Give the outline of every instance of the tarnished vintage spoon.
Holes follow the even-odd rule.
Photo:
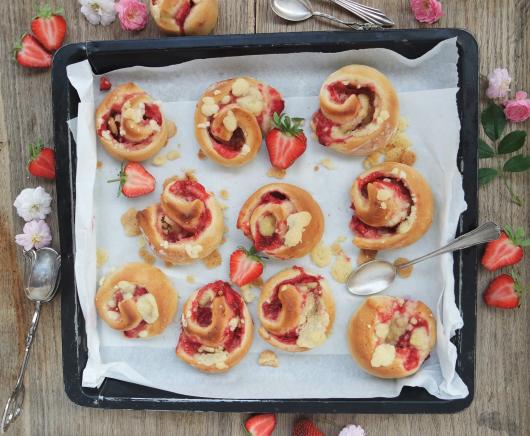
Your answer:
[[[346,282],[346,286],[349,292],[353,294],[363,296],[375,294],[386,290],[393,282],[399,269],[403,269],[427,259],[446,253],[463,249],[497,239],[499,237],[501,229],[498,225],[492,222],[488,222],[469,232],[460,236],[445,246],[432,252],[403,264],[397,266],[385,260],[373,260],[362,265],[350,274]]]
[[[306,20],[314,16],[325,18],[330,20],[350,27],[355,30],[362,30],[377,29],[381,27],[378,24],[372,23],[365,23],[347,22],[332,15],[314,10],[308,2],[304,0],[269,0],[271,8],[275,14],[286,20],[297,22]]]
[[[42,248],[38,250],[31,250],[24,253],[25,257],[25,281],[24,288],[27,298],[35,302],[35,308],[25,342],[25,352],[22,365],[19,372],[15,387],[5,407],[3,415],[0,429],[2,433],[6,432],[9,426],[17,419],[21,412],[25,394],[24,380],[24,376],[29,360],[31,347],[34,339],[40,316],[41,305],[52,300],[57,290],[59,281],[60,256],[56,251],[51,248]]]

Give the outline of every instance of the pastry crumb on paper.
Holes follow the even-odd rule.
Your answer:
[[[176,150],[171,150],[173,151],[169,151],[166,155],[167,160],[173,161],[178,159],[181,157],[181,153],[180,152]]]
[[[229,192],[225,189],[221,189],[220,193],[220,197],[224,200],[225,200],[225,201],[229,199]]]
[[[243,298],[246,303],[251,303],[255,300],[256,296],[252,290],[250,285],[245,285],[241,287],[241,293]]]
[[[133,208],[130,208],[121,216],[120,220],[123,227],[124,231],[127,236],[132,237],[141,235],[141,231],[137,221],[137,210]]]
[[[207,158],[206,154],[204,153],[202,149],[200,149],[197,154],[198,158],[201,160],[206,160]]]
[[[145,245],[144,247],[140,248],[139,253],[138,251],[139,256],[143,259],[144,262],[151,265],[155,263],[156,259],[156,258]]]
[[[350,258],[343,253],[336,256],[335,261],[331,269],[331,274],[334,279],[339,283],[346,283],[347,278],[353,270],[352,264],[351,263]]]
[[[271,167],[267,173],[267,176],[278,179],[283,179],[286,175],[286,171],[281,169],[278,169],[274,167]]]
[[[279,367],[279,361],[277,356],[273,351],[269,350],[263,350],[259,355],[258,360],[258,364],[261,366],[267,366],[276,368]]]
[[[96,265],[97,267],[101,267],[107,262],[108,258],[108,251],[102,248],[97,248],[96,251]]]
[[[336,168],[332,160],[328,158],[326,159],[324,159],[319,162],[323,167],[329,170],[333,170]]]
[[[159,154],[152,159],[151,163],[156,166],[162,166],[166,164],[167,160],[166,155],[160,154]]]
[[[321,241],[314,247],[310,254],[311,261],[317,266],[321,268],[326,267],[330,265],[332,260],[332,252],[330,247]]]
[[[101,169],[104,165],[102,161],[97,161],[96,167],[97,169]]]
[[[192,275],[187,275],[186,278],[187,283],[192,284],[196,283],[195,282],[195,277]]]
[[[206,257],[202,259],[203,264],[209,269],[213,269],[216,268],[221,265],[222,261],[222,259],[221,255],[218,250],[214,250],[211,254]]]
[[[375,259],[378,252],[377,250],[373,250],[361,249],[359,254],[357,258],[357,265],[359,266]]]

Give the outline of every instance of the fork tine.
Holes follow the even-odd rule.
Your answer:
[[[374,12],[363,9],[364,5],[357,6],[358,4],[349,0],[333,0],[333,2],[346,9],[356,15],[360,18],[370,23],[372,23],[387,26],[391,26],[395,24],[392,20],[387,17],[384,13],[380,12]]]

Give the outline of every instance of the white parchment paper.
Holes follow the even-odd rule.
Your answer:
[[[207,270],[200,261],[194,265],[168,268],[161,262],[156,263],[168,276],[180,295],[179,310],[175,319],[179,321],[183,301],[197,288],[213,280],[228,278],[228,257],[235,247],[249,243],[235,227],[238,212],[245,199],[260,186],[276,181],[265,174],[270,166],[264,145],[254,161],[242,168],[230,169],[198,159],[193,124],[195,102],[207,86],[216,81],[239,75],[253,76],[279,89],[286,99],[286,112],[309,119],[318,106],[318,92],[323,81],[330,73],[347,64],[358,63],[376,67],[389,76],[399,94],[401,113],[409,122],[408,134],[418,158],[415,166],[426,178],[434,192],[436,211],[432,228],[419,242],[410,247],[379,254],[392,260],[399,256],[411,258],[439,247],[454,236],[459,216],[466,206],[456,161],[460,128],[456,103],[458,77],[456,38],[443,42],[419,59],[410,60],[386,49],[355,50],[332,54],[316,53],[252,56],[198,60],[163,68],[133,67],[105,74],[114,85],[132,80],[163,103],[164,114],[178,126],[178,133],[167,145],[166,150],[180,150],[182,157],[159,168],[146,161],[146,167],[157,178],[157,189],[152,195],[132,200],[116,196],[116,186],[105,183],[119,170],[120,163],[108,156],[97,142],[94,125],[94,111],[103,96],[87,61],[69,66],[68,77],[80,96],[76,133],[78,163],[76,184],[75,265],[77,287],[86,324],[88,360],[83,376],[83,386],[96,387],[109,377],[188,395],[222,398],[333,398],[391,397],[398,396],[403,386],[421,386],[437,397],[446,399],[467,397],[469,391],[455,371],[456,349],[449,339],[463,323],[455,303],[451,255],[445,255],[415,266],[412,278],[396,280],[387,294],[423,300],[438,317],[438,335],[436,348],[417,374],[402,380],[382,380],[365,374],[350,357],[346,339],[346,325],[363,298],[346,293],[344,286],[333,281],[328,268],[319,269],[307,258],[284,262],[267,262],[264,279],[295,263],[325,276],[332,286],[337,310],[334,331],[324,345],[310,352],[291,354],[276,350],[280,361],[280,368],[257,366],[258,352],[270,348],[256,333],[250,352],[240,364],[225,374],[202,374],[179,360],[174,353],[180,327],[175,320],[161,336],[147,340],[128,340],[99,320],[93,302],[99,278],[114,268],[139,259],[137,238],[125,237],[119,218],[130,207],[140,209],[158,201],[164,178],[192,169],[206,188],[218,194],[223,188],[230,192],[224,219],[228,230],[227,241],[220,249],[224,264],[213,270]],[[351,215],[348,193],[354,178],[363,171],[362,159],[341,156],[319,145],[306,128],[309,149],[289,171],[283,182],[293,183],[309,191],[320,204],[326,219],[324,241],[329,244],[341,235],[349,237],[343,247],[354,263],[359,251],[352,245],[348,225]],[[102,269],[96,269],[96,246],[109,252],[109,260]],[[327,157],[331,159],[336,169],[314,171],[314,166]],[[259,323],[254,302],[249,305],[255,322]],[[185,280],[189,274],[197,278],[194,285]],[[96,161],[104,164],[96,171]]]

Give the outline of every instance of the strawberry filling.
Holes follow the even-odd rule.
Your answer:
[[[188,201],[193,201],[198,199],[205,202],[210,196],[205,189],[204,186],[196,181],[188,179],[182,180],[177,180],[171,184],[169,189],[171,193],[183,198]]]
[[[262,131],[266,132],[270,129],[271,121],[275,112],[279,115],[283,112],[285,105],[284,101],[280,93],[275,89],[275,88],[259,83],[258,88],[260,92],[264,98],[267,104],[265,108],[256,118],[257,121]]]
[[[345,138],[332,138],[332,128],[338,125],[329,119],[325,117],[321,110],[320,110],[313,115],[312,122],[314,126],[315,132],[320,144],[327,146],[333,143],[340,143],[345,141]]]
[[[264,194],[261,198],[260,205],[262,204],[271,203],[280,204],[285,201],[289,200],[288,196],[283,193],[279,191],[271,191]]]
[[[342,81],[338,81],[328,85],[327,90],[331,99],[335,102],[341,104],[345,102],[351,95],[366,95],[372,104],[375,97],[375,92],[373,88],[369,86],[358,87],[349,83],[345,85]]]
[[[241,128],[237,128],[233,133],[229,141],[225,141],[221,140],[215,136],[215,132],[210,129],[210,135],[212,139],[213,146],[217,153],[223,157],[227,159],[231,159],[239,155],[245,143],[245,136],[243,131]]]
[[[255,247],[258,251],[273,250],[281,246],[284,241],[277,230],[272,235],[268,236],[263,235],[259,230],[253,238]],[[289,199],[285,194],[279,191],[270,191],[263,195],[260,201],[260,205],[270,203],[276,204],[280,204]],[[279,227],[278,225],[276,228],[277,229],[282,226],[281,222]]]
[[[126,337],[131,338],[137,338],[140,332],[144,330],[147,326],[147,321],[142,320],[138,326],[133,329],[122,332]],[[118,306],[124,299],[123,295],[121,291],[117,291],[114,295],[114,298],[116,302],[116,306],[108,310],[114,311],[119,313],[120,311]],[[148,293],[147,289],[141,286],[137,285],[136,286],[132,299],[136,302],[139,297],[143,295]]]
[[[175,15],[175,20],[176,24],[180,27],[182,33],[184,34],[184,28],[183,30],[184,23],[191,12],[192,6],[192,1],[188,0],[178,9]]]

